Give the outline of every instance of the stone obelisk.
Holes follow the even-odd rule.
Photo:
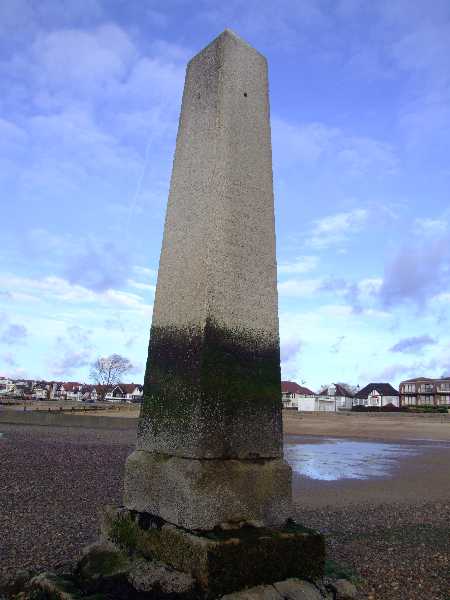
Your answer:
[[[136,451],[127,459],[125,506],[154,514],[170,522],[191,529],[211,529],[218,525],[230,527],[249,522],[273,525],[284,522],[289,514],[291,491],[290,467],[283,461],[273,188],[267,63],[265,58],[228,29],[190,61],[187,69],[158,276]]]
[[[136,450],[126,460],[124,506],[106,506],[102,512],[100,541],[86,548],[69,582],[73,587],[74,576],[85,594],[105,593],[107,598],[153,598],[214,600],[237,590],[279,582],[289,593],[259,587],[243,597],[275,598],[304,596],[304,587],[290,578],[318,579],[324,574],[324,537],[291,521],[291,469],[283,460],[273,192],[267,70],[266,59],[228,29],[188,63],[158,277]],[[44,579],[39,584],[46,594],[54,582]]]

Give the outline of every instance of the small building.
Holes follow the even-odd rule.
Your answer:
[[[18,381],[14,381],[14,386],[11,391],[11,395],[18,397],[30,398],[32,393],[33,385],[34,387],[35,382],[30,380],[22,380]]]
[[[0,377],[0,395],[8,395],[13,393],[14,389],[14,381],[4,377]]]
[[[391,404],[399,408],[399,393],[390,383],[370,383],[356,393],[354,398],[353,405],[356,406],[381,407],[386,406]]]
[[[77,382],[67,382],[62,384],[60,391],[60,397],[69,401],[81,401],[82,397],[82,392],[81,392],[83,385]]]
[[[314,392],[309,389],[291,381],[281,381],[282,401],[283,408],[291,408],[303,411],[315,411],[315,400],[316,396]]]
[[[32,392],[32,398],[36,400],[47,400],[49,397],[49,390],[46,386],[45,382],[41,382],[34,385]]]
[[[105,396],[105,400],[111,402],[139,402],[142,400],[143,392],[143,386],[138,384],[130,383],[132,384],[122,384],[122,383],[114,386]]]
[[[321,411],[335,412],[339,410],[350,410],[352,407],[354,395],[345,387],[341,384],[331,384],[321,389],[317,396],[316,410]]]

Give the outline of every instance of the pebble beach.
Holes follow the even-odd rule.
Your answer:
[[[363,598],[386,600],[449,600],[450,585],[450,446],[439,445],[405,460],[390,476],[376,480],[318,481],[294,472],[293,488],[297,519],[305,525],[319,529],[327,536],[328,556],[349,571],[358,582]],[[0,582],[19,569],[48,570],[75,559],[84,546],[94,541],[97,535],[98,508],[105,504],[120,504],[124,463],[136,440],[133,428],[111,430],[0,424],[0,512]],[[291,433],[286,439],[287,444],[303,443]],[[427,473],[426,485],[421,479]]]

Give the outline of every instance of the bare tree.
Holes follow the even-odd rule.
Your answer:
[[[122,376],[131,370],[133,366],[130,360],[118,354],[113,354],[107,357],[100,357],[91,365],[90,378],[97,384],[101,399],[103,400],[108,392],[117,384],[121,381]]]
[[[351,395],[353,395],[357,393],[359,389],[359,385],[355,385],[343,382],[339,382],[337,385],[341,386],[344,390]]]
[[[342,382],[338,382],[335,384],[325,384],[321,385],[319,391],[319,395],[324,393],[332,385],[337,385],[344,389],[348,394],[353,395],[359,390],[359,386],[357,384],[356,386],[348,383]]]

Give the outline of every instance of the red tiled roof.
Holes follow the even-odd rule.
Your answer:
[[[78,390],[81,386],[81,384],[73,382],[68,382],[63,384],[63,387],[65,391],[74,391]]]
[[[302,395],[315,395],[315,393],[307,388],[299,385],[295,382],[287,381],[281,381],[281,387],[282,393],[291,393]]]

